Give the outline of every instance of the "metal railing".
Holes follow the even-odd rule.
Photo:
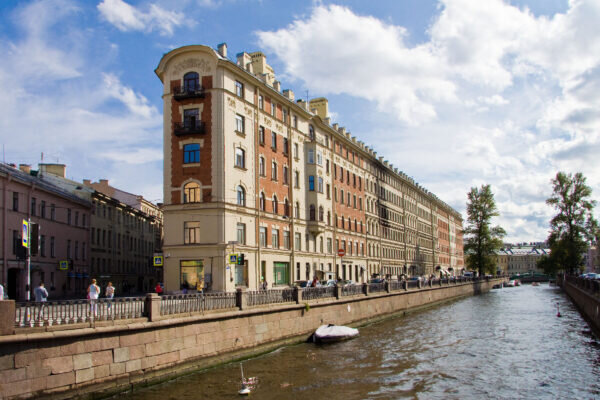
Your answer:
[[[111,299],[104,298],[95,300],[64,300],[40,302],[19,302],[15,304],[15,327],[47,326],[73,324],[97,321],[116,320],[138,318],[146,315],[145,297],[122,297]]]
[[[284,289],[277,289],[254,291],[247,291],[247,303],[249,306],[253,306],[269,304],[273,304],[291,302],[295,301],[294,296],[294,289],[290,288]]]
[[[210,310],[229,309],[237,307],[236,293],[218,292],[212,293],[183,294],[169,295],[165,295],[161,296],[160,311],[160,315],[168,315],[195,312],[202,312]]]
[[[312,300],[324,298],[330,298],[336,296],[336,286],[325,286],[323,287],[307,287],[302,290],[302,300]]]
[[[579,288],[584,290],[596,296],[600,295],[600,281],[595,279],[583,278],[572,276],[565,276],[565,280]]]
[[[404,282],[402,281],[392,280],[394,281],[389,281],[390,290],[393,291],[403,290],[404,288]]]
[[[384,292],[386,291],[385,287],[385,283],[381,282],[382,283],[369,283],[369,292],[372,293]]]
[[[342,296],[349,296],[363,294],[363,285],[358,285],[354,284],[356,285],[346,285],[342,287]]]
[[[408,280],[407,283],[407,288],[412,289],[418,288],[419,282],[416,280]]]

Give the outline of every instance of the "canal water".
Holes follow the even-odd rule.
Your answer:
[[[495,290],[485,294],[463,299],[360,328],[360,336],[350,341],[327,345],[301,344],[287,347],[243,362],[245,376],[258,376],[259,384],[250,396],[256,399],[305,399],[309,400],[398,399],[583,399],[600,398],[600,345],[576,309],[561,291],[555,287],[544,284],[537,287],[525,286]],[[119,396],[123,400],[143,399],[158,400],[237,399],[240,386],[240,364],[234,363],[183,377],[173,381]],[[562,318],[556,318],[558,304]]]

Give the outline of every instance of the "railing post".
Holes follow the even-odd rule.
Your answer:
[[[365,296],[368,296],[369,294],[369,284],[367,283],[363,283],[363,292]]]
[[[303,297],[302,295],[303,289],[299,287],[295,286],[294,289],[293,296],[296,302],[296,304],[300,304],[301,303],[303,299],[301,298]]]
[[[409,281],[405,280],[402,282],[403,288],[406,291],[408,291],[408,282]]]
[[[15,324],[15,300],[0,300],[0,335],[10,335],[14,334]]]
[[[146,304],[145,303],[147,315],[149,321],[155,321],[159,319],[161,315],[160,309],[161,301],[161,297],[156,293],[148,293],[145,300]]]
[[[391,292],[391,287],[390,282],[386,280],[384,283],[384,287],[386,292],[389,293]]]
[[[247,308],[247,297],[244,288],[237,288],[236,291],[236,306],[241,310],[243,310]]]
[[[336,284],[335,289],[335,295],[336,299],[338,299],[342,298],[342,286]]]

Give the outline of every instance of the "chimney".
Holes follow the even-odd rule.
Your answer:
[[[328,117],[324,119],[324,123],[327,125],[330,125],[331,121],[330,117]]]
[[[27,174],[30,174],[31,170],[31,166],[28,164],[19,164],[19,170]]]
[[[304,100],[300,99],[295,102],[302,108],[302,109],[307,110],[307,104]]]
[[[278,92],[282,91],[281,90],[281,85],[280,81],[274,81],[273,84],[274,89]]]
[[[84,185],[90,187],[91,187],[91,180],[87,179],[84,179],[83,182]]]
[[[286,89],[283,91],[283,95],[288,99],[292,101],[294,101],[295,98],[294,93],[293,91],[289,89]]]
[[[64,164],[39,164],[40,172],[42,174],[46,173],[49,174],[64,178],[66,177],[66,165]]]
[[[338,131],[338,127],[339,127],[338,123],[334,123],[332,126],[333,129],[337,131]]]
[[[338,132],[342,134],[343,135],[345,135],[346,131],[345,127],[340,127],[339,129],[338,127]]]
[[[222,57],[227,58],[227,45],[226,43],[222,43],[218,45],[218,52]]]
[[[248,67],[248,64],[252,62],[251,58],[249,54],[245,52],[242,52],[237,54],[236,59],[237,57],[237,65],[244,69],[245,71]]]
[[[310,100],[310,106],[311,110],[316,109],[315,115],[316,114],[322,119],[324,119],[328,117],[328,101],[325,97],[321,97]]]

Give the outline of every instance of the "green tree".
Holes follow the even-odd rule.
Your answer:
[[[477,269],[480,276],[486,273],[494,273],[496,269],[496,251],[500,249],[503,245],[502,240],[506,233],[500,226],[491,227],[491,219],[499,215],[490,185],[482,185],[480,189],[473,186],[468,194],[467,211],[467,226],[464,232],[466,237],[464,247],[467,266],[471,269]]]
[[[548,239],[551,252],[549,256],[541,259],[538,265],[543,268],[545,272],[553,275],[560,270],[573,274],[583,265],[583,255],[589,247],[589,243],[593,241],[598,233],[598,224],[592,214],[596,202],[590,199],[592,192],[591,188],[586,185],[586,179],[581,172],[574,175],[558,172],[556,176],[551,182],[553,186],[553,194],[545,201],[558,212],[550,221],[551,230]]]

